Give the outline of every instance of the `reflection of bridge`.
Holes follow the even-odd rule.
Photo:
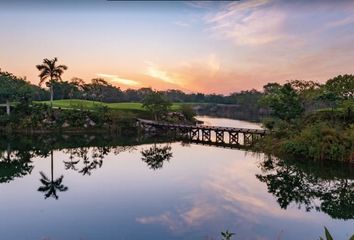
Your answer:
[[[148,132],[155,132],[159,131],[168,132],[173,132],[178,135],[186,137],[188,140],[193,141],[209,143],[214,143],[218,145],[240,145],[249,146],[253,144],[256,140],[264,136],[269,133],[267,130],[259,129],[236,128],[228,127],[209,126],[201,125],[194,125],[174,124],[154,121],[142,119],[137,119],[137,123],[142,130]]]

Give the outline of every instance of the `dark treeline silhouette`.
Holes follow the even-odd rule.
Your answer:
[[[140,102],[148,95],[155,91],[151,88],[130,89],[122,90],[120,87],[114,86],[101,78],[92,79],[90,83],[85,83],[81,78],[74,78],[70,81],[54,81],[53,85],[54,93],[54,100],[65,99],[81,99],[106,102]],[[220,94],[189,93],[186,93],[180,90],[171,89],[159,92],[163,93],[171,102],[183,102],[206,103],[235,104],[243,104],[256,103],[263,94],[255,89],[233,93],[227,96]]]
[[[10,101],[17,100],[22,97],[27,97],[33,100],[50,100],[50,89],[53,89],[53,100],[66,99],[81,99],[108,102],[141,102],[145,97],[155,91],[151,88],[130,89],[124,90],[117,86],[114,86],[102,78],[94,78],[88,83],[82,79],[75,77],[69,81],[52,79],[46,85],[49,89],[44,89],[32,84],[24,78],[18,77],[10,73],[6,72],[0,70],[0,83],[4,92],[5,93],[0,93],[0,101],[4,103],[7,98],[5,92],[9,95],[14,95],[14,97],[9,98]],[[261,91],[253,90],[255,89],[233,93],[227,96],[220,94],[186,93],[180,90],[171,89],[169,90],[161,91],[171,102],[187,102],[233,104],[241,104],[253,102],[257,102],[262,95]]]
[[[292,80],[283,85],[276,83],[267,83],[260,92],[254,89],[231,93],[228,95],[217,94],[191,93],[186,93],[180,90],[172,89],[158,92],[164,95],[169,102],[192,103],[210,103],[208,104],[199,104],[200,114],[215,115],[210,113],[215,112],[224,117],[243,119],[252,119],[259,120],[263,117],[268,117],[271,113],[281,119],[293,119],[305,112],[326,108],[334,108],[344,102],[347,104],[352,104],[354,75],[339,75],[322,84],[312,81]],[[0,103],[7,103],[7,114],[10,115],[10,102],[41,100],[79,99],[104,102],[110,103],[115,102],[142,102],[156,91],[151,88],[129,89],[123,90],[118,86],[114,86],[102,78],[95,78],[90,81],[86,81],[76,77],[71,79],[70,81],[62,80],[60,74],[66,69],[65,65],[55,65],[56,57],[52,60],[44,59],[50,61],[46,64],[36,65],[45,72],[40,72],[41,82],[49,78],[51,68],[54,72],[59,71],[58,76],[50,77],[47,83],[47,89],[44,89],[27,82],[26,79],[17,77],[9,73],[0,71]]]
[[[18,77],[8,72],[2,71],[0,68],[0,103],[13,101],[26,100],[44,100],[49,99],[49,93],[47,90],[43,89],[36,85],[32,84],[24,78]]]

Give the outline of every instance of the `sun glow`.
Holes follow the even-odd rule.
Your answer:
[[[145,72],[145,75],[161,80],[168,83],[179,85],[179,81],[171,76],[167,71],[162,70],[157,66],[154,64],[149,62]]]
[[[123,85],[135,87],[141,84],[140,83],[140,82],[133,80],[129,79],[125,79],[120,77],[116,75],[113,75],[100,73],[96,75],[99,77],[101,77],[109,80],[110,82],[123,84]]]

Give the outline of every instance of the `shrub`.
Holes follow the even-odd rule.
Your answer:
[[[195,120],[194,118],[196,114],[193,108],[190,104],[182,104],[180,109],[182,114],[185,116],[186,120],[190,121],[194,121]]]
[[[354,142],[352,135],[352,130],[348,129],[343,129],[335,128],[325,123],[317,123],[313,125],[309,125],[297,134],[286,140],[282,146],[284,153],[289,154],[300,157],[307,157],[316,160],[330,160],[349,161],[351,155],[353,151],[353,146]]]

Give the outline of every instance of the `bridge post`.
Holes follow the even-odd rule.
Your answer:
[[[191,128],[190,131],[190,139],[193,140],[199,140],[199,128]]]
[[[205,141],[211,141],[211,130],[209,129],[202,129],[202,140]]]
[[[229,134],[229,144],[239,144],[239,141],[238,132],[234,132],[230,131],[228,132]]]
[[[246,133],[242,134],[244,135],[244,145],[247,146],[252,145],[253,139],[253,134],[251,133]]]
[[[219,143],[224,143],[224,131],[222,130],[215,130],[216,136],[216,142]]]

